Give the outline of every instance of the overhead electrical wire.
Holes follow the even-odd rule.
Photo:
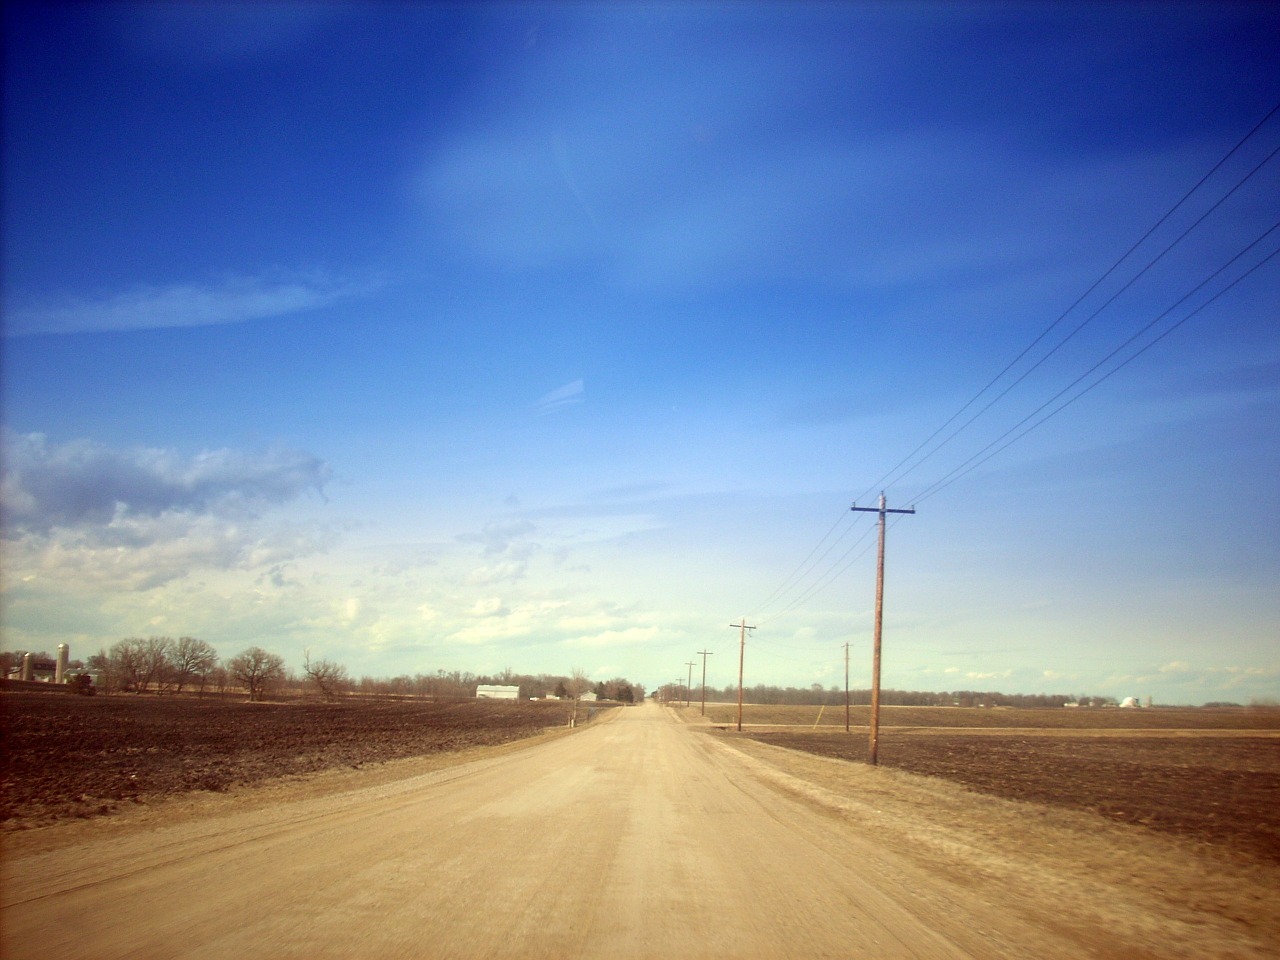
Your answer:
[[[1140,247],[1218,171],[1233,156],[1274,116],[1280,111],[1280,101],[1229,150],[1174,204],[1070,305],[1042,331],[1016,356],[999,372],[941,425],[904,458],[855,499],[863,500],[883,488],[883,484],[930,443],[934,439],[1007,374],[1011,370],[1109,277]],[[1218,206],[1246,180],[1253,176],[1266,161],[1265,159],[1203,216],[1167,248],[1165,252],[1178,242]],[[1267,160],[1276,155],[1274,150]],[[1051,351],[1041,362],[1055,351]],[[1156,261],[1152,261],[1144,271]],[[900,480],[900,475],[893,482]]]
[[[869,525],[862,535],[812,584],[786,606],[761,621],[760,625],[773,621],[821,591],[862,556],[870,548],[870,544],[850,559],[850,555],[867,537],[875,527]]]
[[[1207,210],[1117,290],[1105,301],[1082,321],[1051,349],[964,423],[953,431],[927,454],[906,470],[893,479],[889,486],[896,484],[928,460],[1026,379],[1118,299],[1125,292],[1188,236],[1229,198],[1280,152],[1279,146],[1251,170]],[[931,436],[936,438],[942,427]],[[962,410],[972,404],[972,399]],[[1027,354],[1025,349],[1019,358]],[[1042,334],[1035,342],[1043,338]],[[954,421],[955,415],[948,422]],[[982,392],[989,388],[989,384]],[[981,391],[974,399],[981,395]],[[1059,322],[1055,321],[1053,327]]]
[[[1280,246],[1124,360],[1039,420],[994,450],[992,448],[1027,423],[1143,334],[1247,252],[1280,227],[1278,222],[1221,268],[1114,350],[995,440],[924,491],[916,498],[915,503],[923,502],[1024,437],[1098,386],[1228,292],[1249,276],[1280,254]]]
[[[839,526],[847,522],[850,516],[848,512],[842,512],[833,525],[795,569],[760,605],[753,613],[752,617],[757,617],[798,578],[802,579],[805,574],[825,557],[835,546],[839,542],[839,538],[809,565],[810,560]]]
[[[1279,102],[1071,304],[972,397],[856,500],[864,500],[886,483],[897,484],[945,446],[1034,372],[1195,230],[1278,154],[1280,146],[1270,152],[1092,313],[1002,391],[925,455],[902,472],[903,468],[997,384],[1113,274],[1235,155],[1248,141],[1280,111]],[[1074,380],[1000,436],[926,488],[913,503],[931,497],[1021,439],[1119,371],[1276,256],[1280,251],[1271,253],[1102,376],[1030,426],[1026,425],[1196,294],[1277,229],[1278,223]],[[824,550],[819,551],[846,519],[843,513],[805,558],[758,607],[759,614],[799,587],[851,531],[850,527]],[[857,541],[813,578],[790,602],[760,622],[772,622],[829,586],[867,551],[849,557],[873,527],[869,528]]]

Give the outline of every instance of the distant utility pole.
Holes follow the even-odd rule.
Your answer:
[[[845,670],[845,725],[846,733],[850,733],[850,705],[849,682],[849,651],[850,645],[847,641],[844,646],[845,650],[844,662]]]
[[[701,711],[701,715],[705,716],[706,682],[705,684],[706,674],[706,657],[714,652],[704,651],[697,652],[702,656],[702,674],[701,697],[702,702]]]
[[[688,667],[688,678],[686,686],[686,707],[691,705],[690,696],[691,698],[691,680],[692,670],[696,663],[691,661],[685,663]]]
[[[737,713],[737,730],[741,732],[742,726],[743,688],[743,672],[745,645],[745,634],[747,630],[753,630],[757,627],[746,625],[746,617],[744,616],[740,624],[730,624],[730,626],[740,628],[740,654]]]
[[[871,508],[852,505],[851,510],[857,512],[876,512],[879,516],[879,533],[873,651],[873,661],[868,762],[873,765],[878,764],[878,741],[879,725],[882,619],[883,605],[886,513],[914,514],[916,509],[887,509],[883,491],[879,498],[878,507]]]

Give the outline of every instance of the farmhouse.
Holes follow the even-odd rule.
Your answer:
[[[519,700],[519,686],[489,685],[478,685],[475,695],[477,699],[487,698],[492,699]]]

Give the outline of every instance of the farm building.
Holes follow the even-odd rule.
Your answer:
[[[477,699],[485,698],[515,700],[519,700],[519,686],[489,685],[478,685],[475,695]]]

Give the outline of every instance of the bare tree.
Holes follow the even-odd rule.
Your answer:
[[[229,686],[229,672],[225,665],[218,665],[213,668],[210,673],[210,677],[219,696],[225,695]]]
[[[229,661],[227,665],[231,678],[247,690],[252,701],[260,700],[269,685],[282,679],[285,674],[283,658],[254,645]]]
[[[345,691],[351,682],[345,666],[323,659],[313,662],[309,658],[309,650],[304,650],[304,663],[303,672],[306,680],[316,688],[326,700],[333,700]]]
[[[142,691],[147,670],[146,665],[146,640],[134,637],[120,640],[113,644],[107,653],[106,665],[110,681],[109,686],[122,690],[132,690],[138,694]]]
[[[144,689],[155,683],[160,693],[170,684],[172,677],[172,652],[174,645],[173,639],[169,637],[152,636],[143,641],[142,649],[143,663],[143,672],[139,688]]]
[[[172,676],[175,683],[177,692],[181,692],[184,685],[198,678],[202,691],[207,678],[218,660],[216,650],[207,642],[188,636],[182,636],[174,644],[170,653]]]
[[[573,698],[574,706],[570,726],[576,726],[580,700],[582,696],[592,686],[584,670],[575,667],[566,687],[568,694]]]

